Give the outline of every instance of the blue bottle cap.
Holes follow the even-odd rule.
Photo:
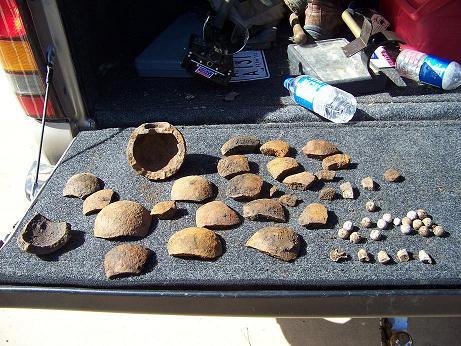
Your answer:
[[[294,87],[294,79],[296,78],[291,77],[286,79],[285,78],[284,85],[284,86],[287,90],[292,91],[293,91]]]

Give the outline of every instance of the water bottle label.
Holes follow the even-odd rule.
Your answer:
[[[428,84],[436,86],[442,88],[442,83],[443,77],[446,69],[450,63],[449,61],[432,56],[428,55],[424,60],[422,65],[420,69],[419,76],[420,81]]]
[[[294,99],[298,104],[307,108],[313,111],[313,99],[315,94],[319,89],[328,84],[308,76],[302,76],[298,81],[294,89]]]

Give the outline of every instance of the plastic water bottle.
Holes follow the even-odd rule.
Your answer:
[[[306,108],[335,123],[345,123],[351,120],[356,111],[357,101],[353,95],[307,75],[303,75],[293,78],[289,78],[284,81],[285,88],[289,90],[294,101],[298,104]]]
[[[455,89],[461,85],[461,65],[454,61],[450,61],[413,50],[405,49],[398,56],[396,62],[396,68],[401,76],[420,82],[428,84],[447,90]]]

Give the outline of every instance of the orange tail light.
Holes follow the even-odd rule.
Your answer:
[[[0,0],[0,64],[7,74],[22,106],[27,115],[38,118],[42,116],[42,112],[44,104],[44,82],[40,74],[39,67],[32,51],[16,0]],[[55,107],[49,101],[46,115],[52,119],[63,119],[64,117],[57,114]]]

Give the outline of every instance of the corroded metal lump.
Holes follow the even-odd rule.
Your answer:
[[[333,249],[332,251],[331,249],[329,256],[332,261],[336,262],[340,262],[344,261],[348,259],[348,256],[346,252],[342,250],[338,249]]]
[[[301,167],[298,162],[294,159],[289,157],[279,157],[281,158],[276,158],[272,160],[267,163],[267,169],[273,178],[277,180],[285,178],[287,176],[295,173],[301,169]]]
[[[222,245],[218,236],[212,231],[208,229],[199,227],[189,227],[177,232],[172,235],[168,241],[168,254],[172,256],[196,258],[201,259],[214,259],[222,255]]]
[[[313,227],[326,226],[328,219],[328,212],[327,208],[323,205],[319,203],[312,203],[307,206],[299,217],[298,219],[298,223],[303,226],[309,227]]]
[[[174,217],[176,215],[177,211],[177,206],[175,201],[164,201],[158,203],[154,205],[150,213],[153,216],[158,218],[162,220],[170,219]]]
[[[197,209],[196,214],[196,224],[198,227],[213,228],[221,229],[222,228],[228,228],[239,224],[240,220],[239,215],[231,208],[221,201],[212,201],[204,205]]]
[[[306,190],[315,182],[317,178],[312,173],[308,172],[304,171],[306,172],[297,173],[297,174],[290,175],[284,179],[283,178],[283,183],[292,189],[297,190],[305,191]]]
[[[246,203],[243,207],[243,217],[250,220],[269,221],[282,222],[286,222],[286,216],[282,205],[278,200],[270,199],[259,199]]]
[[[298,203],[300,200],[297,195],[291,194],[284,194],[278,198],[279,202],[284,206],[289,207],[295,207]]]
[[[259,197],[262,191],[263,185],[263,181],[261,177],[255,174],[250,173],[246,173],[237,176],[229,180],[228,185],[226,191],[227,196],[236,200],[245,200],[254,199]]]
[[[325,170],[335,170],[344,169],[346,168],[350,165],[351,161],[351,157],[346,154],[334,154],[336,155],[329,156],[323,159],[322,164],[322,168]]]
[[[282,140],[272,140],[263,144],[260,148],[260,152],[265,155],[272,156],[280,157],[284,157],[288,155],[290,150],[290,147],[288,143]]]
[[[340,153],[337,147],[332,143],[325,140],[309,140],[306,144],[302,149],[303,153],[307,156],[313,158],[321,160],[328,156]]]
[[[89,215],[98,212],[111,203],[112,199],[114,195],[114,191],[111,189],[105,189],[96,192],[92,194],[85,199],[83,203],[83,215]]]
[[[398,170],[392,168],[387,170],[384,173],[384,179],[389,182],[400,182],[403,178],[401,174]]]
[[[217,170],[219,175],[224,178],[229,179],[237,175],[250,172],[249,162],[247,158],[243,155],[231,155],[220,159],[217,165]]]
[[[104,260],[104,268],[106,277],[110,279],[118,277],[123,277],[136,275],[140,275],[144,269],[151,255],[151,250],[140,245],[134,244],[123,244],[115,247],[106,253]]]
[[[200,176],[186,176],[175,181],[172,187],[171,194],[171,199],[177,201],[181,201],[202,202],[212,197],[213,197],[213,187],[211,183],[206,179]]]
[[[145,237],[148,233],[152,218],[148,210],[138,203],[133,201],[124,200],[122,201],[115,202],[102,209],[95,219],[94,228],[94,236],[96,237],[109,239],[126,236],[139,237]]]
[[[36,214],[27,224],[20,233],[17,242],[18,246],[24,251],[38,255],[43,255],[52,253],[61,248],[67,243],[71,236],[69,223],[63,222],[55,222],[51,221],[41,214]]]
[[[289,228],[283,227],[265,227],[256,232],[247,242],[246,246],[256,249],[266,254],[284,261],[291,261],[297,258],[298,256],[300,246],[299,235]]]
[[[63,197],[75,197],[84,199],[90,195],[101,189],[101,183],[99,179],[95,175],[91,173],[79,173],[69,178],[63,190]]]
[[[331,187],[325,187],[319,191],[319,198],[323,200],[327,200],[331,201],[332,200],[336,197],[337,193],[335,189]]]
[[[129,139],[126,151],[128,161],[131,166],[138,174],[146,177],[151,180],[163,180],[173,175],[179,170],[183,163],[186,155],[186,145],[183,137],[179,130],[172,125],[166,122],[155,122],[143,124],[134,130]]]
[[[252,153],[256,152],[259,148],[261,144],[259,140],[253,137],[249,136],[235,136],[228,140],[221,148],[221,154],[224,156],[239,154]]]
[[[317,178],[318,180],[323,181],[333,181],[336,177],[336,171],[330,170],[320,170],[314,174]]]

